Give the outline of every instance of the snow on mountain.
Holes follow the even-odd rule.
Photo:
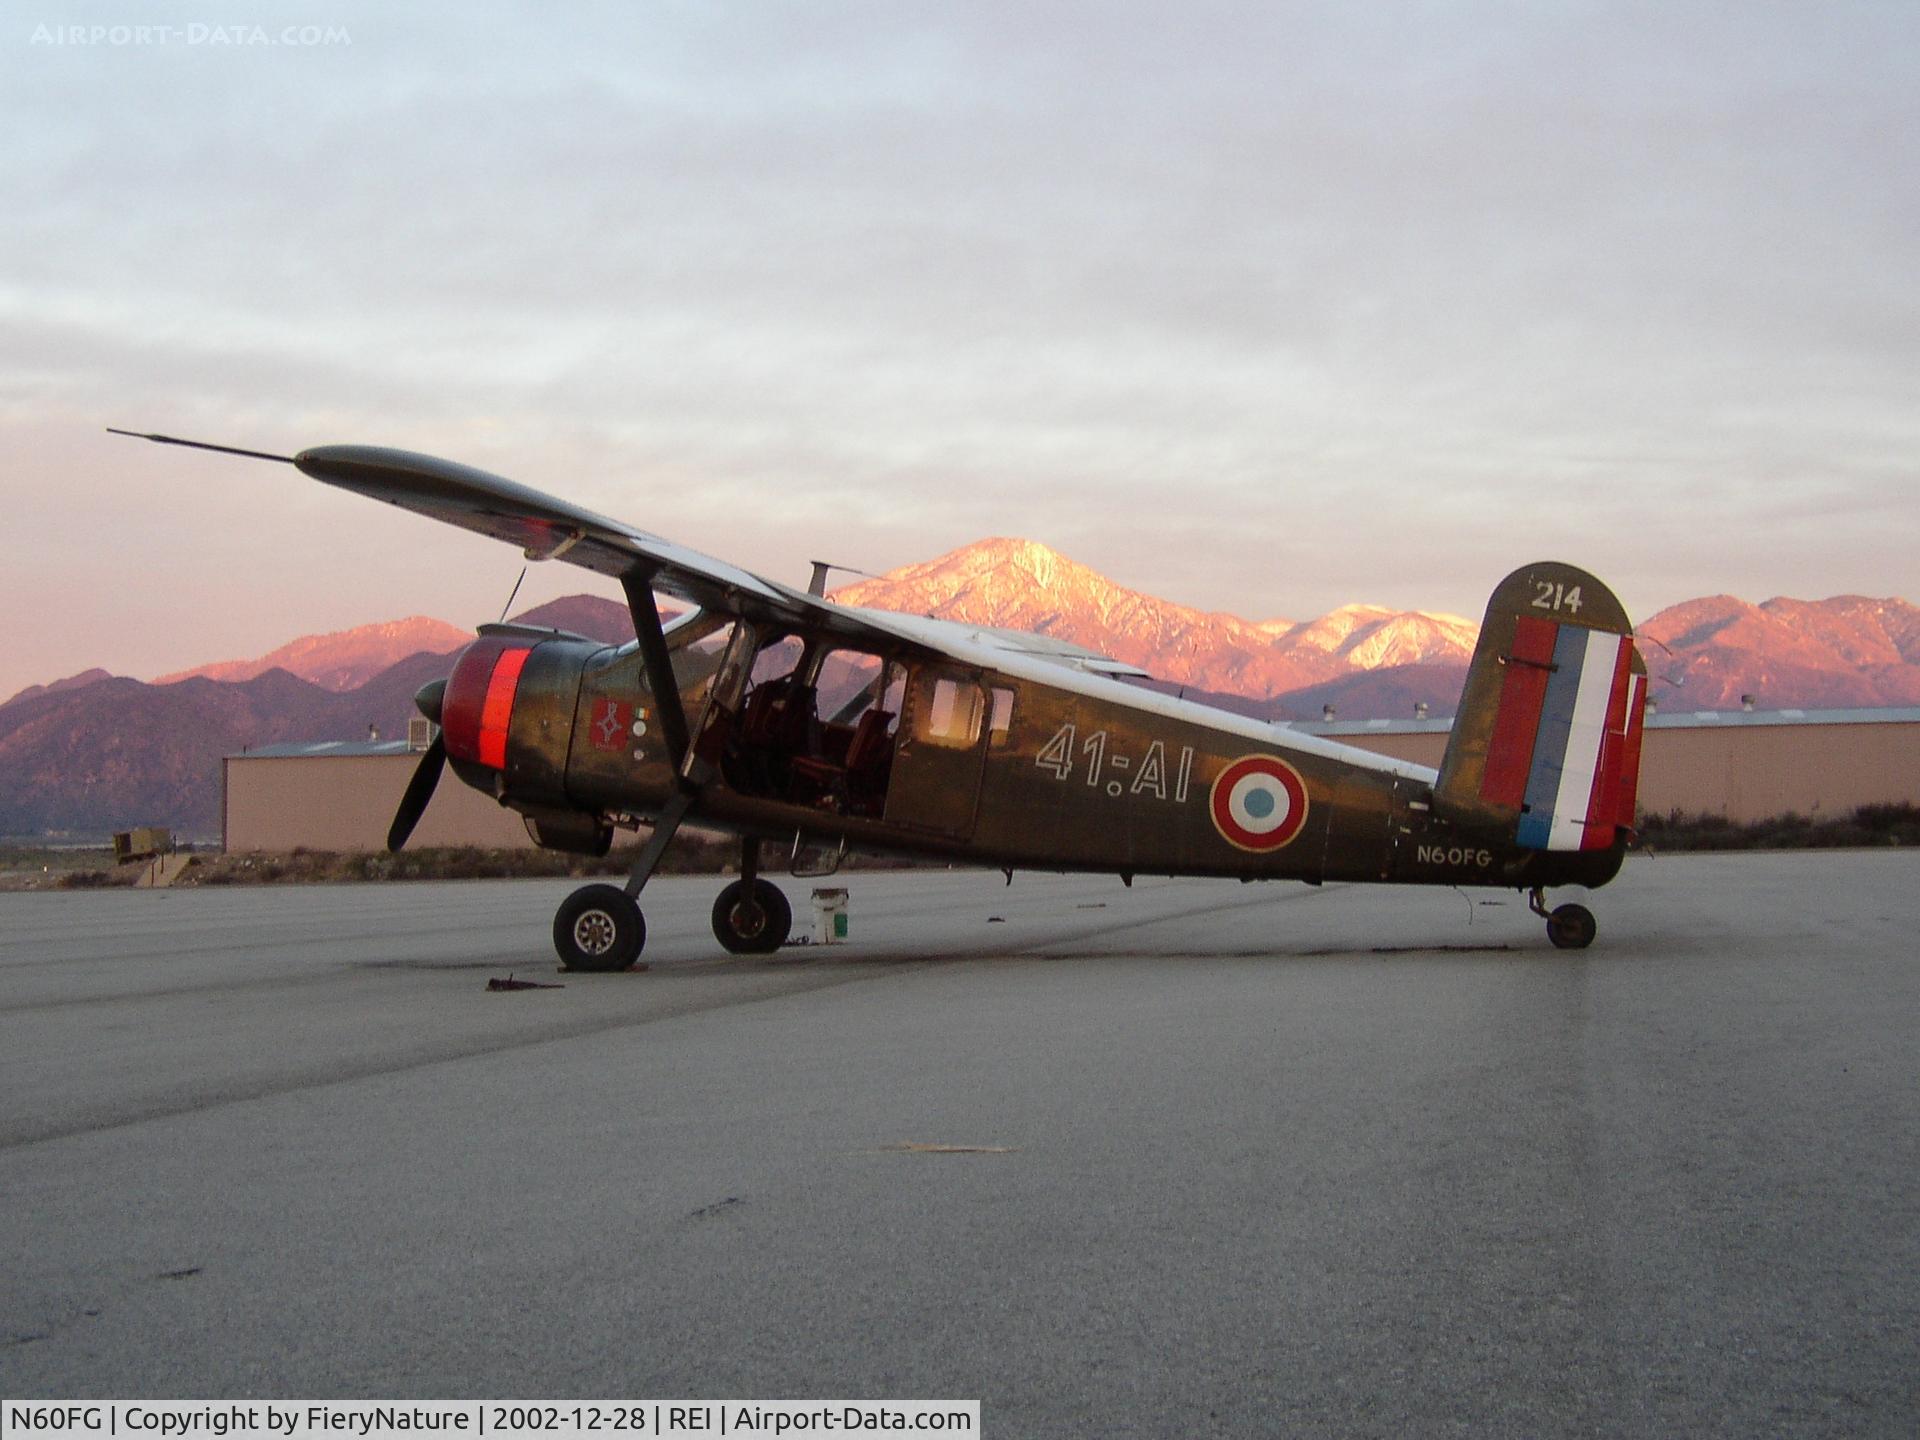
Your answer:
[[[1123,587],[1044,545],[1024,539],[994,538],[840,589],[832,595],[839,603],[1039,631],[1092,647],[1148,670],[1158,678],[1210,691],[1268,698],[1350,673],[1403,664],[1462,662],[1470,655],[1478,627],[1457,617],[1352,604],[1306,624],[1276,619],[1254,622],[1227,613],[1196,610]]]

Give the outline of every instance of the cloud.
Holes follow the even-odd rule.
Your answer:
[[[814,552],[881,569],[990,533],[1025,532],[1172,599],[1250,614],[1310,614],[1356,598],[1476,614],[1489,582],[1536,551],[1622,569],[1648,605],[1704,590],[1894,590],[1911,570],[1887,512],[1911,477],[1920,303],[1910,265],[1920,205],[1918,13],[1905,6],[1349,7],[984,4],[946,12],[874,3],[739,7],[470,7],[457,15],[329,6],[352,43],[306,50],[0,45],[9,224],[0,234],[0,426],[16,454],[52,420],[190,429],[273,447],[352,437],[450,453],[789,576]],[[109,574],[166,527],[77,513]],[[286,615],[321,602],[320,583],[286,576]],[[349,554],[331,583],[387,593]],[[262,12],[266,28],[314,18],[285,4]],[[152,23],[206,17],[161,3]],[[52,464],[82,452],[32,439]]]

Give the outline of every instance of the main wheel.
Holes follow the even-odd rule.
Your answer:
[[[1597,932],[1597,923],[1592,913],[1585,906],[1569,903],[1555,908],[1547,919],[1547,931],[1552,944],[1561,949],[1583,949],[1591,944]]]
[[[638,959],[645,942],[645,922],[636,901],[621,889],[609,884],[591,884],[574,892],[558,907],[553,926],[554,945],[565,970],[611,972],[628,969]]]
[[[779,949],[790,932],[792,920],[791,906],[780,889],[764,879],[756,879],[749,885],[745,880],[737,880],[725,887],[717,898],[712,913],[712,928],[717,939],[731,954],[771,953]]]

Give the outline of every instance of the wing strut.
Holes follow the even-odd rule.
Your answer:
[[[647,573],[639,572],[624,577],[622,582],[634,622],[640,651],[647,675],[669,760],[677,775],[684,777],[689,740],[689,731],[660,618]]]
[[[652,834],[632,868],[623,890],[630,897],[637,898],[652,875],[696,797],[695,791],[683,788],[675,791],[654,821]]]

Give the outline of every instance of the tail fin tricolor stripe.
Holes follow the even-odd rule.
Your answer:
[[[1610,632],[1565,625],[1557,626],[1552,673],[1549,678],[1527,780],[1522,812],[1515,837],[1520,846],[1545,850],[1577,850],[1582,848],[1590,821],[1611,827],[1611,805],[1603,817],[1591,813],[1624,636]]]
[[[1591,850],[1604,849],[1612,844],[1618,817],[1617,808],[1632,697],[1637,678],[1631,675],[1632,648],[1623,642],[1619,647],[1610,684],[1600,755],[1587,805],[1587,817],[1579,848]]]
[[[1615,826],[1632,829],[1636,818],[1637,792],[1644,725],[1646,675],[1630,673],[1623,733],[1621,737],[1620,752],[1621,759],[1616,782],[1616,806],[1613,818]]]
[[[1499,702],[1479,795],[1487,804],[1516,809],[1524,803],[1548,679],[1552,672],[1558,625],[1538,617],[1519,616],[1511,651],[1505,658]]]
[[[1517,569],[1497,586],[1490,599],[1433,793],[1433,812],[1449,825],[1491,833],[1534,851],[1604,851],[1618,845],[1618,828],[1631,827],[1640,754],[1639,728],[1646,687],[1645,668],[1633,644],[1631,623],[1615,595],[1593,575],[1569,565],[1542,561]]]

